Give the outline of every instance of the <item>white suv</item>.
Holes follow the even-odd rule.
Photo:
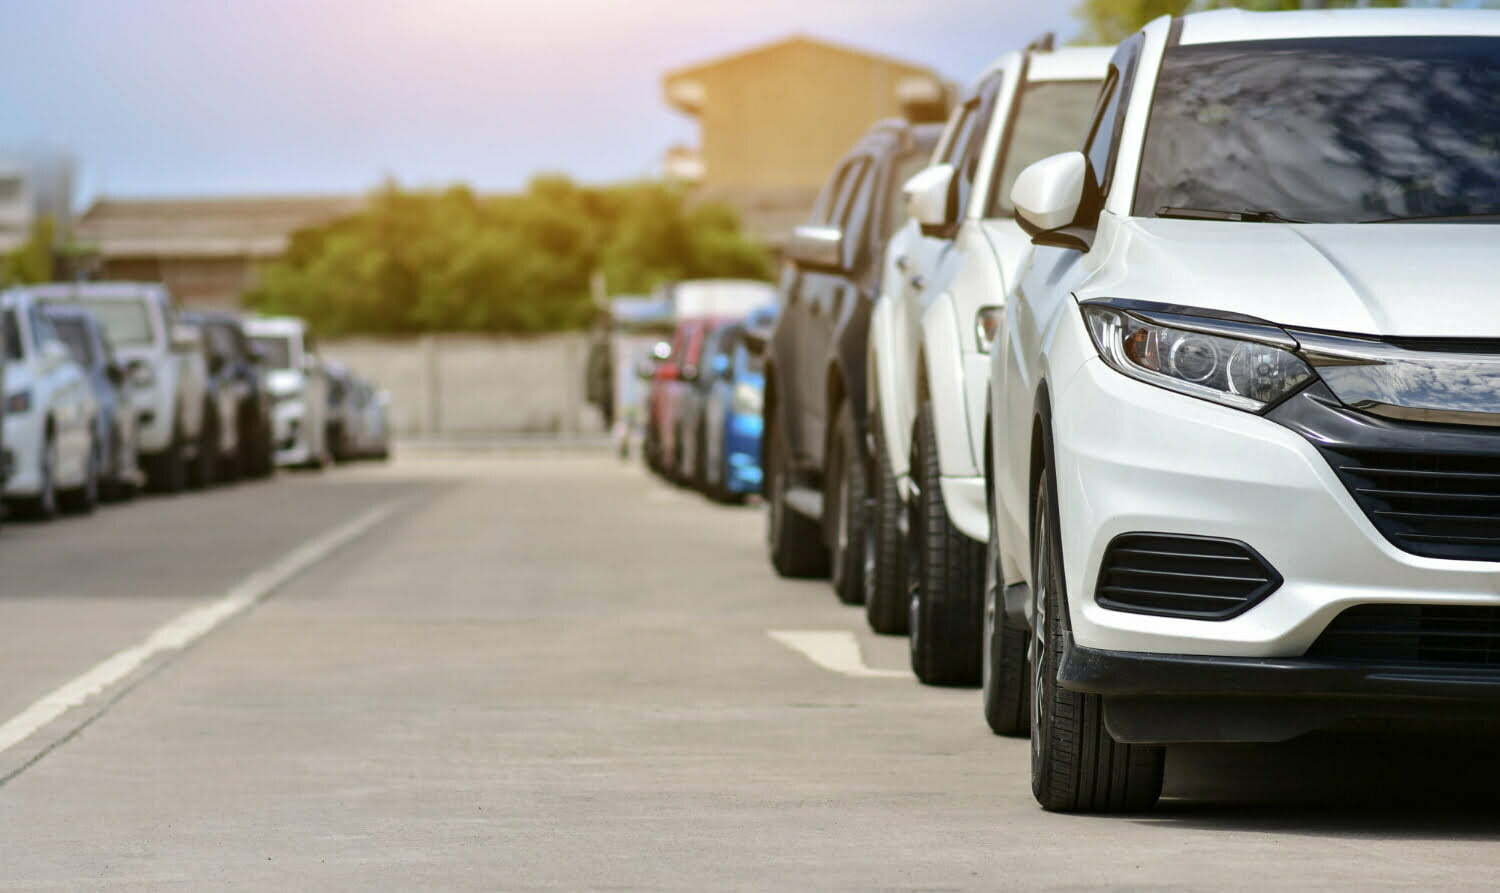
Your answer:
[[[1046,808],[1112,810],[1148,807],[1160,793],[1163,743],[1278,740],[1345,723],[1490,718],[1500,702],[1500,227],[1500,13],[1364,9],[1356,12],[1208,13],[1156,21],[1118,48],[1085,149],[1043,160],[1019,176],[1012,198],[1039,246],[1011,298],[993,354],[989,688],[994,699],[1025,710],[1033,742],[1033,791]]]
[[[906,549],[882,548],[878,541],[865,551],[873,559],[865,594],[870,625],[882,632],[909,631],[913,670],[927,684],[965,684],[979,681],[986,518],[982,464],[990,331],[1003,308],[1005,292],[1033,245],[1015,219],[1008,192],[1016,175],[1030,163],[1082,143],[1110,53],[1109,49],[1034,47],[1002,56],[978,81],[955,111],[929,168],[912,179],[907,188],[913,222],[891,242],[882,294],[873,312],[868,349],[876,386],[869,389],[878,476],[870,535],[877,540],[906,537]],[[904,566],[880,563],[882,557],[904,556]]]
[[[276,463],[282,466],[306,466],[321,468],[331,460],[327,438],[328,401],[326,376],[314,351],[311,336],[303,320],[292,317],[247,318],[245,325],[246,331],[261,355],[266,369],[266,388],[273,401],[272,422]]]
[[[115,355],[127,370],[130,391],[138,416],[138,451],[151,488],[160,492],[176,492],[189,484],[205,483],[212,458],[211,445],[205,442],[207,371],[200,334],[189,327],[176,325],[172,297],[163,285],[120,282],[45,284],[28,289],[45,303],[79,306],[96,316]]]
[[[98,499],[102,444],[94,442],[94,420],[98,409],[87,374],[74,360],[32,292],[16,288],[0,296],[0,329],[3,333],[5,371],[4,442],[10,472],[3,489],[6,502],[37,519],[50,519],[61,508],[83,512],[92,510]]]

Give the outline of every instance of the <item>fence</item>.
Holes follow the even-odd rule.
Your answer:
[[[579,436],[599,433],[603,428],[598,412],[586,404],[584,378],[588,338],[580,333],[531,337],[496,337],[461,335],[432,335],[415,338],[352,338],[323,341],[319,351],[325,358],[342,362],[392,395],[392,427],[397,437],[414,438],[475,439],[527,435]]]

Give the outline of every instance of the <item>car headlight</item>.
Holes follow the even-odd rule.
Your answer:
[[[5,414],[21,414],[29,411],[32,404],[30,390],[23,390],[8,395],[5,401]]]
[[[745,414],[761,414],[763,407],[763,394],[760,388],[752,384],[743,382],[736,385],[733,392],[732,408],[734,412]]]
[[[1004,306],[987,306],[979,309],[976,314],[975,331],[979,353],[988,353],[997,335],[1004,318],[1005,310]]]
[[[1147,383],[1250,412],[1258,412],[1305,385],[1315,374],[1299,356],[1276,345],[1163,325],[1107,305],[1083,304],[1081,308],[1091,336],[1104,361],[1120,372]]]

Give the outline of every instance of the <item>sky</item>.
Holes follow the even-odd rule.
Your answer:
[[[407,186],[431,187],[463,181],[485,190],[514,190],[536,172],[560,172],[591,183],[650,175],[671,143],[697,143],[694,121],[666,107],[659,81],[665,71],[801,32],[928,65],[951,79],[967,83],[996,56],[1053,29],[1066,39],[1078,31],[1068,0],[403,0],[0,0],[0,151],[43,146],[67,151],[78,161],[80,202],[97,195],[144,196],[361,192],[390,176]]]

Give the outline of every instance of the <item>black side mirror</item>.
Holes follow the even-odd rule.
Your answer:
[[[122,386],[126,380],[126,370],[119,363],[111,361],[105,367],[105,373],[108,380],[117,387]]]

